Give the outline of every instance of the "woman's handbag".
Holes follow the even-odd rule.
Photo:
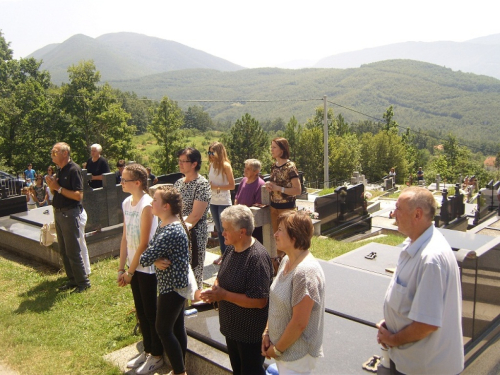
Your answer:
[[[175,291],[180,295],[185,298],[189,300],[194,300],[195,294],[198,288],[196,279],[193,271],[191,266],[189,264],[188,281],[188,286],[183,288],[175,288]]]
[[[44,224],[42,227],[40,231],[40,244],[44,246],[49,246],[56,242],[57,238],[55,224],[55,222],[50,222],[52,223]]]

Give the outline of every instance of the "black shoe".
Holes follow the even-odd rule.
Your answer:
[[[91,285],[86,285],[84,286],[78,286],[74,288],[75,289],[71,291],[71,294],[76,293],[81,293],[85,291],[91,287]]]
[[[77,287],[76,285],[66,284],[63,285],[57,288],[58,291],[66,291],[74,289]]]

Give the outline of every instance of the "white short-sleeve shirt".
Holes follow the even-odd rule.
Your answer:
[[[408,374],[459,374],[464,368],[464,358],[462,328],[462,303],[461,288],[458,264],[452,250],[443,235],[431,225],[413,244],[409,239],[405,240],[406,245],[401,253],[396,270],[386,293],[384,307],[384,315],[389,332],[398,332],[415,321],[440,327],[435,331],[420,341],[390,348],[390,357],[394,362],[398,371]]]

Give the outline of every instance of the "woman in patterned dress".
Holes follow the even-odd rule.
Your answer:
[[[224,240],[227,246],[215,284],[212,288],[201,292],[201,298],[206,302],[219,303],[219,310],[220,330],[225,337],[232,368],[234,374],[266,374],[263,365],[265,359],[261,354],[261,333],[264,329],[267,321],[269,288],[272,280],[273,270],[270,258],[266,250],[261,243],[251,236],[254,228],[253,214],[247,206],[241,205],[227,207],[221,215]]]
[[[282,213],[295,209],[295,196],[301,194],[301,186],[298,172],[294,163],[289,160],[290,153],[288,141],[284,138],[274,138],[271,143],[271,155],[276,161],[271,168],[270,178],[266,185],[267,190],[270,192],[271,207],[270,208],[273,233],[278,230],[278,216]],[[284,255],[282,251],[278,249],[278,256],[280,259]]]
[[[184,177],[175,182],[174,186],[180,193],[182,197],[182,214],[186,223],[192,226],[190,232],[192,245],[191,260],[191,264],[198,286],[201,291],[203,283],[203,268],[208,237],[207,226],[207,214],[211,197],[211,190],[210,185],[206,179],[198,173],[202,162],[200,152],[193,148],[187,148],[178,152],[178,157],[179,171],[184,174]]]
[[[149,245],[140,258],[141,265],[145,267],[155,264],[158,283],[159,296],[157,300],[156,329],[173,370],[173,374],[186,374],[185,359],[187,348],[187,336],[184,323],[184,314],[185,298],[176,291],[188,287],[189,261],[189,246],[188,231],[182,216],[182,201],[180,193],[174,188],[170,186],[161,186],[155,192],[152,204],[152,212],[161,220],[154,238],[150,241]],[[168,268],[163,266],[164,261],[168,261]]]
[[[278,230],[275,234],[277,248],[285,252],[286,256],[282,260],[276,277],[271,287],[270,295],[268,325],[264,331],[262,339],[262,355],[267,357],[276,359],[280,375],[301,373],[308,374],[314,369],[317,358],[323,356],[322,344],[323,336],[324,313],[325,279],[322,269],[318,262],[309,251],[313,230],[313,225],[311,219],[304,211],[288,211],[278,217]]]

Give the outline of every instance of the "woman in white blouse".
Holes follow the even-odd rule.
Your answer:
[[[212,192],[210,204],[210,209],[215,227],[218,233],[221,255],[218,259],[213,262],[219,266],[226,248],[222,234],[222,225],[220,216],[224,209],[232,205],[230,190],[235,189],[235,183],[232,168],[227,155],[226,150],[222,143],[218,142],[214,142],[209,146],[208,155],[210,163],[208,177]]]
[[[309,250],[313,233],[313,227],[311,219],[304,211],[289,211],[280,215],[278,219],[278,229],[275,235],[277,248],[286,254],[281,263],[276,277],[271,287],[268,321],[262,340],[262,355],[268,358],[275,358],[280,375],[297,373],[308,374],[315,368],[317,358],[323,356],[322,346],[324,317],[325,278],[322,268]]]

